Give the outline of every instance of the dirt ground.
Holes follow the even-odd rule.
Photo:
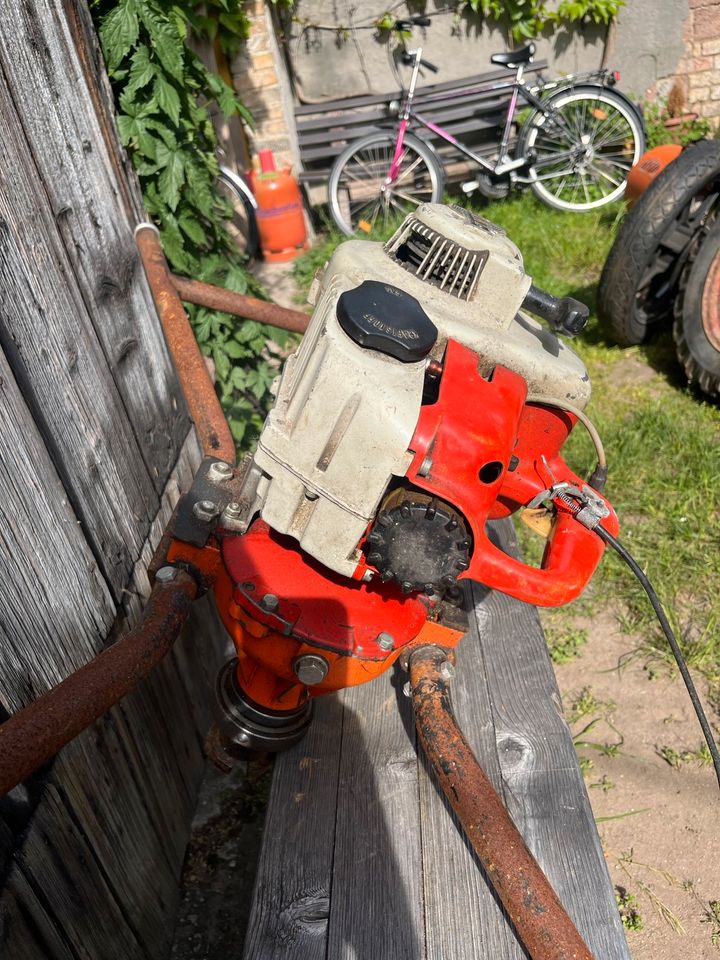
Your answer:
[[[717,960],[720,956],[720,911],[713,922],[709,902],[720,900],[720,843],[718,787],[711,766],[690,758],[675,768],[658,754],[666,746],[678,752],[698,750],[703,738],[681,679],[662,664],[650,662],[636,651],[640,640],[623,635],[611,612],[587,621],[577,619],[577,626],[588,630],[588,641],[577,660],[555,667],[567,717],[576,702],[593,703],[586,691],[601,704],[571,724],[574,735],[599,716],[599,722],[577,739],[596,745],[578,749],[580,756],[592,760],[586,781],[613,882],[637,899],[629,904],[638,913],[640,930],[626,929],[632,960]],[[604,751],[598,747],[621,742],[620,748]]]

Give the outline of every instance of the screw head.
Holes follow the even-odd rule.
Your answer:
[[[221,482],[225,481],[231,478],[233,474],[233,469],[230,464],[222,461],[217,461],[210,465],[208,473],[210,479]]]
[[[260,599],[260,606],[266,611],[271,613],[277,611],[279,604],[279,598],[275,595],[271,593],[267,593]]]
[[[388,652],[394,649],[395,643],[394,637],[390,633],[382,632],[376,637],[376,642],[382,651]]]
[[[315,654],[305,654],[296,658],[293,663],[293,670],[300,681],[307,686],[311,686],[319,683],[323,681],[329,672],[329,665],[327,660],[322,656]]]
[[[171,566],[163,566],[156,572],[155,579],[157,582],[164,583],[168,583],[174,581],[177,575],[177,569]]]
[[[455,676],[456,672],[454,666],[447,660],[442,663],[440,667],[439,673],[443,680],[447,681],[451,681]]]
[[[204,522],[209,522],[215,518],[219,512],[217,506],[213,501],[207,500],[202,500],[197,502],[193,506],[193,513],[198,519]]]

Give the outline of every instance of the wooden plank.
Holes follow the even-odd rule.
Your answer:
[[[3,426],[0,432],[0,580],[0,645],[2,649],[2,669],[0,673],[0,703],[12,713],[91,658],[100,648],[115,616],[114,604],[52,462],[3,354],[0,350],[0,405],[3,411]]]
[[[0,115],[3,119],[3,134],[0,143],[0,342],[48,447],[98,564],[119,599],[160,499],[149,476],[128,417],[73,276],[46,194],[32,177],[33,161],[4,80],[0,77]]]
[[[592,811],[567,725],[562,714],[561,701],[536,608],[493,591],[482,598],[477,610],[479,633],[493,713],[498,756],[503,780],[506,806],[595,956],[611,960],[629,960],[629,954]],[[510,520],[496,526],[500,548],[516,554],[518,547]]]
[[[420,837],[418,829],[418,773],[411,705],[401,692],[404,676],[398,671],[395,685],[391,676],[343,691],[343,730],[332,881],[328,957],[346,960],[368,957],[391,957],[395,960],[412,960],[424,956],[424,923]]]
[[[0,955],[7,960],[77,960],[77,954],[73,952],[61,932],[48,916],[42,902],[42,891],[36,891],[16,864],[3,887],[3,896],[0,905]]]
[[[344,707],[339,697],[329,696],[316,702],[313,721],[306,738],[294,748],[281,755],[276,763],[266,821],[265,834],[259,865],[243,960],[326,960],[334,842],[336,833],[335,810],[338,793],[340,755]]]
[[[350,110],[402,98],[403,91],[397,90],[389,93],[370,95],[361,95],[328,100],[319,103],[303,104],[295,107],[294,114],[296,118],[332,110]],[[513,75],[507,68],[500,68],[465,78],[424,85],[418,89],[418,98],[457,89],[464,89],[475,85],[510,79]],[[525,75],[539,72],[547,67],[547,61],[541,60],[527,65]]]
[[[32,4],[9,4],[3,15],[4,30],[0,32],[0,58],[33,162],[34,190],[47,195],[73,276],[112,375],[118,387],[146,467],[158,491],[162,491],[188,427],[184,401],[176,380],[133,239],[134,222],[117,200],[123,193],[124,171],[118,171],[101,117],[97,113],[98,99],[86,91],[82,65],[90,60],[90,50],[75,47],[89,42],[84,32],[73,38],[67,20],[69,5],[38,1]],[[18,37],[33,37],[33,43],[17,43]],[[129,190],[140,194],[134,177]],[[97,74],[89,80],[98,87]]]

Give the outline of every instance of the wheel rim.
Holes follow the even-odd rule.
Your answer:
[[[708,340],[715,350],[720,352],[720,251],[718,251],[709,269],[703,289],[701,308],[702,322],[703,328]]]
[[[221,178],[216,181],[216,188],[219,193],[232,209],[232,217],[225,223],[228,231],[240,250],[251,259],[257,254],[257,240],[246,209],[236,190]]]
[[[635,119],[628,108],[600,94],[576,92],[555,101],[553,116],[543,117],[530,131],[526,145],[534,152],[533,170],[538,179],[532,184],[540,195],[569,209],[589,210],[619,199],[624,193],[628,171],[639,158],[640,145],[635,132]]]
[[[386,140],[357,149],[347,160],[339,174],[336,190],[336,201],[341,218],[351,231],[370,235],[380,230],[384,231],[401,220],[421,203],[432,201],[435,190],[435,179],[424,157],[411,145],[405,144],[395,180],[392,184],[386,182],[394,156],[395,144],[393,140]]]

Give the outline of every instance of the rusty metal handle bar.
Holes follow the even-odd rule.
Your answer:
[[[191,418],[195,425],[204,455],[217,457],[232,465],[237,461],[234,441],[185,310],[175,288],[160,242],[158,229],[153,224],[143,223],[136,228],[135,237],[152,294]]]
[[[235,315],[292,332],[304,333],[308,327],[309,316],[303,312],[283,307],[277,304],[234,292],[218,286],[172,274],[171,279],[181,299],[186,302]]]
[[[160,571],[140,622],[135,628],[79,670],[0,725],[0,797],[25,779],[121,699],[135,688],[169,652],[188,616],[198,588],[194,579],[183,571],[168,567]]]
[[[442,672],[447,662],[447,653],[439,647],[421,647],[410,655],[409,665],[412,699],[420,742],[431,763],[439,784],[454,810],[484,869],[532,960],[593,960],[592,955],[512,820],[457,725],[451,706],[447,684]]]

